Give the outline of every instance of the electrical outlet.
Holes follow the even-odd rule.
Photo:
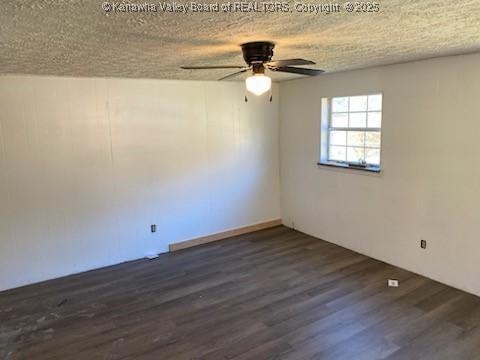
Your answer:
[[[388,279],[388,286],[391,287],[399,287],[399,281],[394,279]]]
[[[152,224],[151,227],[151,232],[154,233],[156,232],[156,224]]]
[[[422,249],[426,249],[427,245],[427,241],[425,240],[421,240],[420,242],[420,246]]]

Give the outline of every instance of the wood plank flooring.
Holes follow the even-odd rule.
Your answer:
[[[346,359],[350,360],[395,359],[480,359],[480,298],[284,227],[277,227],[162,256],[155,260],[140,260],[0,293],[0,359],[267,359]],[[400,279],[400,288],[387,288],[387,278]]]

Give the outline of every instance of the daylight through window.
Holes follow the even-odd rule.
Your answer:
[[[350,164],[360,166],[380,167],[380,159],[382,111],[382,94],[369,95],[331,98],[329,106],[330,110],[329,114],[328,133],[328,161],[344,164]]]

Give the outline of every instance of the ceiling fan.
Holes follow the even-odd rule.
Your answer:
[[[212,69],[239,69],[238,71],[220,78],[219,80],[229,79],[251,70],[253,74],[246,79],[246,87],[248,91],[258,96],[270,90],[271,86],[271,78],[265,75],[265,69],[276,72],[282,72],[298,74],[309,76],[317,76],[324,72],[324,70],[295,67],[293,65],[311,65],[316,64],[312,61],[302,59],[272,60],[274,46],[276,45],[272,42],[266,41],[258,41],[245,43],[241,45],[243,56],[247,66],[233,65],[205,66],[183,66],[180,68],[189,70]]]

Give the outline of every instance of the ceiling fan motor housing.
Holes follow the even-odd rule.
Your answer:
[[[275,44],[271,42],[265,41],[258,42],[253,42],[245,43],[241,45],[244,59],[248,65],[250,65],[257,63],[263,64],[262,63],[270,61],[273,55],[273,51]]]

